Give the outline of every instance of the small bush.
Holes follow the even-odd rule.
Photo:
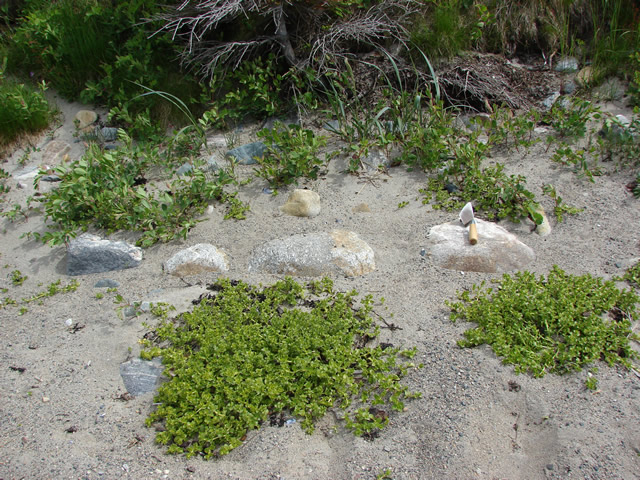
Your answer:
[[[631,285],[637,288],[640,288],[640,261],[633,266],[628,269],[623,278],[625,280]]]
[[[46,88],[42,83],[37,89],[26,84],[4,79],[0,70],[0,118],[0,149],[16,139],[20,135],[24,133],[34,133],[47,127],[52,117],[52,110],[44,95]]]
[[[632,359],[639,357],[629,344],[629,339],[639,339],[631,330],[631,323],[638,318],[637,305],[640,299],[633,291],[616,289],[614,281],[604,281],[591,275],[573,276],[554,266],[546,279],[526,271],[504,276],[496,287],[484,289],[484,284],[458,294],[459,302],[446,302],[451,309],[451,319],[472,322],[478,326],[464,332],[464,339],[457,343],[462,347],[473,347],[487,343],[498,356],[503,358],[503,363],[515,365],[516,373],[529,372],[538,378],[548,373],[565,373],[578,370],[592,362],[603,360],[612,365],[618,363],[630,368]]]
[[[45,218],[54,221],[51,230],[42,235],[32,234],[38,238],[53,245],[66,242],[80,230],[85,230],[91,225],[108,231],[127,230],[141,232],[138,245],[147,247],[159,241],[166,242],[178,237],[185,238],[190,230],[199,221],[194,218],[203,212],[210,201],[214,200],[229,203],[231,210],[230,215],[240,219],[245,209],[235,196],[224,192],[223,187],[234,179],[221,170],[214,181],[209,181],[203,171],[198,168],[193,169],[190,177],[180,177],[172,181],[166,190],[154,189],[145,178],[146,169],[153,164],[161,163],[162,159],[156,147],[148,146],[133,147],[130,139],[120,130],[120,139],[126,145],[117,150],[103,152],[93,143],[82,159],[56,167],[55,172],[61,179],[59,187],[37,199],[44,205]]]
[[[214,75],[210,83],[213,89],[214,96],[209,114],[215,120],[214,124],[218,126],[225,126],[242,121],[247,117],[251,117],[260,119],[274,116],[284,113],[289,104],[283,92],[286,83],[273,53],[264,59],[259,58],[243,62],[237,69],[223,74]]]
[[[260,288],[222,278],[208,288],[214,292],[202,298],[193,311],[161,324],[155,331],[156,343],[144,340],[143,359],[161,356],[170,380],[159,388],[155,401],[158,407],[147,419],[148,426],[161,420],[165,429],[157,434],[156,441],[169,446],[169,453],[204,454],[206,458],[225,454],[240,445],[248,432],[257,428],[268,419],[290,414],[302,419],[302,429],[311,434],[315,422],[333,407],[345,410],[345,424],[357,434],[371,434],[388,424],[389,409],[403,411],[405,398],[415,397],[399,381],[413,364],[398,361],[400,356],[411,358],[416,350],[403,351],[387,345],[365,346],[379,335],[372,319],[372,298],[367,295],[356,308],[356,292],[345,293],[335,292],[330,279],[313,282],[305,288],[289,277],[269,287]],[[355,401],[357,408],[350,408]]]
[[[326,145],[326,139],[321,136],[317,136],[310,130],[294,125],[285,126],[277,121],[273,129],[265,129],[257,133],[267,147],[267,151],[263,159],[259,160],[260,167],[256,171],[257,175],[267,180],[274,187],[290,184],[302,177],[317,179],[320,168],[325,162],[318,157],[319,149]]]

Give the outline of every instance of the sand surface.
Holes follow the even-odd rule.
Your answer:
[[[367,177],[344,174],[345,163],[337,158],[321,179],[303,184],[320,193],[322,212],[312,219],[287,216],[279,212],[289,190],[274,196],[262,193],[266,184],[259,179],[239,190],[252,209],[245,221],[223,220],[224,209],[219,206],[183,240],[146,249],[143,262],[138,268],[77,277],[79,289],[31,303],[23,316],[17,306],[0,309],[0,479],[14,479],[373,479],[389,468],[394,479],[640,479],[640,379],[634,372],[598,364],[598,392],[585,389],[586,371],[564,376],[548,375],[541,379],[515,374],[512,366],[504,366],[488,347],[461,349],[455,345],[468,325],[450,322],[445,300],[455,298],[455,292],[501,275],[453,271],[435,266],[429,256],[429,227],[457,219],[457,213],[434,210],[423,202],[418,190],[426,185],[425,175],[401,167]],[[198,243],[211,243],[227,252],[231,265],[228,277],[255,283],[272,284],[278,277],[247,273],[249,254],[255,246],[275,238],[307,232],[329,231],[338,228],[354,231],[375,250],[377,270],[362,277],[334,279],[337,288],[382,296],[401,331],[382,330],[381,341],[416,348],[424,369],[411,372],[403,381],[424,396],[407,404],[406,412],[392,415],[390,424],[373,442],[352,436],[332,413],[322,419],[313,435],[304,434],[298,423],[281,427],[266,425],[248,435],[245,443],[223,458],[210,461],[166,455],[143,422],[154,401],[151,393],[126,401],[118,398],[126,391],[118,370],[121,363],[139,354],[138,340],[146,331],[143,322],[155,323],[150,315],[121,319],[111,293],[98,300],[94,283],[105,277],[120,282],[119,293],[128,301],[165,300],[184,310],[217,275],[212,273],[188,278],[192,286],[162,272],[162,263],[179,250]],[[552,183],[566,203],[585,210],[559,224],[551,217],[552,233],[544,238],[530,231],[530,224],[500,223],[536,252],[536,259],[527,269],[545,275],[554,264],[574,275],[591,274],[609,278],[625,271],[616,265],[640,256],[640,201],[624,188],[633,177],[631,170],[605,163],[606,175],[596,177],[593,184],[551,161],[542,142],[526,153],[498,152],[492,160],[504,162],[509,173],[521,173],[549,213],[553,202],[540,191],[543,183]],[[31,296],[58,279],[67,285],[65,247],[50,248],[21,236],[28,231],[43,231],[42,214],[33,214],[25,221],[0,220],[0,284],[14,300]],[[82,155],[82,142],[74,143],[72,117],[82,105],[58,101],[65,123],[37,140],[40,147],[52,138],[72,144],[71,159]],[[7,203],[22,202],[33,193],[31,186],[19,190],[12,179]],[[19,150],[1,166],[10,174],[22,169]],[[8,275],[16,269],[29,277],[22,286],[12,286]],[[613,114],[630,111],[622,104],[605,105]],[[38,152],[32,154],[25,165],[39,165]],[[131,240],[135,237],[123,232],[110,238]],[[65,322],[86,326],[74,333]],[[366,203],[371,212],[358,212],[356,206]],[[239,167],[241,176],[250,174],[252,167]]]

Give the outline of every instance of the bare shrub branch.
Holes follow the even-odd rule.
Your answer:
[[[327,67],[327,62],[347,55],[355,45],[368,45],[375,49],[383,49],[386,42],[395,42],[404,45],[409,35],[403,25],[407,17],[418,10],[422,3],[418,0],[392,0],[379,2],[366,11],[354,8],[352,14],[344,16],[336,15],[329,5],[323,4],[319,7],[312,2],[283,0],[277,3],[272,0],[219,0],[199,1],[185,0],[178,7],[156,19],[165,23],[156,33],[164,31],[170,32],[174,40],[181,38],[186,45],[181,55],[183,64],[195,66],[202,77],[211,76],[218,67],[236,68],[244,59],[253,57],[266,51],[277,51],[292,66],[315,68],[321,74]],[[261,31],[255,31],[252,38],[233,38],[223,41],[211,41],[211,34],[223,26],[233,26],[245,20],[260,24]],[[311,44],[311,48],[303,47]]]

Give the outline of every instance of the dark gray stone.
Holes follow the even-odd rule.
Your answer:
[[[49,182],[60,182],[61,180],[61,178],[59,176],[55,175],[46,175],[41,177],[40,176],[40,181]]]
[[[335,133],[340,132],[340,122],[337,120],[330,120],[326,122],[325,122],[323,126],[324,129],[330,132]]]
[[[228,151],[225,155],[226,158],[235,158],[239,164],[246,165],[256,164],[257,162],[256,158],[263,158],[267,147],[263,142],[254,142],[233,149]]]
[[[117,140],[118,136],[118,129],[113,127],[104,127],[100,130],[100,134],[102,138],[105,142],[112,142]]]
[[[285,126],[294,125],[301,125],[300,119],[297,114],[293,114],[286,117],[272,117],[267,119],[263,127],[265,129],[272,130],[279,123]]]
[[[176,172],[177,176],[182,176],[186,175],[192,171],[193,170],[193,166],[189,163],[184,163],[186,164],[181,165]]]
[[[566,95],[570,95],[574,93],[576,90],[577,86],[575,82],[571,80],[570,80],[563,82],[561,90],[562,94]]]
[[[139,265],[142,260],[142,249],[121,241],[113,241],[102,239],[98,236],[85,233],[79,237],[70,241],[67,251],[68,256],[67,263],[67,273],[72,276],[118,270],[135,267]]]
[[[125,362],[120,365],[120,374],[128,393],[134,396],[142,395],[150,392],[154,392],[161,381],[163,371],[163,367],[160,359],[157,358],[152,361],[146,361],[139,359],[135,359]]]

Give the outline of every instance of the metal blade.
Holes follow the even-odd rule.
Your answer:
[[[463,208],[459,214],[460,220],[465,226],[471,222],[474,218],[473,208],[471,202],[468,202]]]

